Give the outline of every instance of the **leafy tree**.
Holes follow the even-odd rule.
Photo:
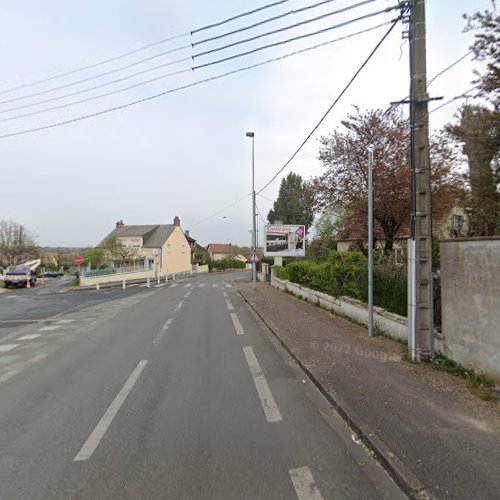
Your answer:
[[[12,220],[2,220],[0,223],[0,266],[7,267],[38,258],[39,254],[39,250],[35,244],[33,238],[24,226]]]
[[[316,262],[322,262],[326,260],[330,254],[331,251],[337,248],[335,237],[344,219],[344,214],[340,214],[331,208],[326,208],[321,214],[315,222],[315,237],[310,241],[306,247],[306,257]]]
[[[300,175],[290,172],[286,178],[282,179],[277,200],[274,203],[273,208],[268,212],[267,220],[272,224],[279,220],[284,224],[290,224],[305,225],[307,230],[312,223],[314,215],[310,201],[309,190],[308,184],[304,182]]]
[[[106,260],[105,259],[105,252],[103,248],[97,247],[92,248],[88,248],[82,252],[83,261],[83,265],[87,266],[91,266],[93,268],[99,268],[105,265]]]
[[[392,251],[394,240],[402,231],[409,232],[411,206],[410,199],[410,127],[408,121],[393,111],[385,114],[382,110],[371,110],[363,113],[356,107],[356,113],[349,115],[347,120],[342,121],[344,129],[338,129],[331,135],[322,137],[319,158],[326,170],[324,174],[313,179],[312,184],[314,194],[315,208],[333,207],[338,208],[349,214],[348,221],[357,216],[358,220],[366,220],[367,206],[367,150],[369,146],[374,146],[373,183],[373,210],[375,223],[382,231],[384,242],[384,250],[387,255]],[[447,214],[456,201],[458,182],[452,171],[455,155],[445,135],[433,136],[430,142],[432,198],[433,217],[440,219]]]
[[[497,110],[500,104],[500,16],[490,10],[486,10],[482,12],[478,11],[470,15],[463,15],[467,21],[467,25],[464,31],[475,31],[475,39],[471,48],[477,60],[486,62],[486,67],[483,73],[476,71],[478,78],[474,83],[478,83],[481,91],[481,95],[489,99]]]
[[[470,194],[469,201],[470,236],[488,236],[496,234],[500,229],[500,195],[497,190],[497,182],[495,170],[495,160],[498,156],[500,148],[500,112],[488,109],[482,106],[474,106],[466,105],[460,111],[460,122],[455,125],[448,125],[447,130],[453,138],[463,144],[463,153],[467,156],[469,168]]]
[[[126,246],[122,245],[119,239],[115,236],[109,236],[102,246],[105,258],[116,262],[121,265],[125,264],[132,261],[139,256],[139,250]]]

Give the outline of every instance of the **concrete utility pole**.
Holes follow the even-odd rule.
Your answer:
[[[412,236],[415,246],[415,274],[413,282],[416,307],[414,320],[415,336],[416,340],[415,351],[416,361],[433,355],[432,255],[431,181],[430,176],[428,96],[427,92],[425,0],[413,0],[411,3],[409,32],[411,84],[410,91],[411,147],[412,229]]]
[[[254,140],[255,136],[254,132],[247,132],[246,136],[252,139],[252,222],[253,226],[252,233],[252,249],[255,254],[256,252],[256,198],[254,177]],[[257,263],[254,261],[252,264],[252,284],[254,291],[256,287],[256,267]]]

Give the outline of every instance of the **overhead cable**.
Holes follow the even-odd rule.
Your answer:
[[[286,3],[291,0],[280,0],[243,13],[213,24],[202,27],[189,32],[182,33],[159,40],[158,41],[146,44],[138,48],[95,63],[57,74],[49,77],[19,85],[6,89],[0,91],[0,95],[12,92],[51,81],[84,71],[98,67],[135,54],[153,47],[182,38],[192,36],[192,34],[225,24],[229,22],[261,11],[278,5]],[[187,48],[192,46],[190,45],[181,48]],[[179,48],[173,50],[181,50],[180,46]]]
[[[307,10],[313,9],[332,2],[339,1],[337,0],[323,0],[323,1],[310,5],[298,9],[294,9],[278,15],[270,17],[250,25],[244,26],[238,29],[203,39],[203,40],[192,42],[192,46],[194,47],[198,45],[210,42],[245,31],[249,30],[268,23],[281,19],[290,15],[294,15]]]
[[[208,25],[196,29],[191,31],[191,35],[199,32],[217,27],[230,22],[256,13],[279,5],[286,3],[291,0],[280,0],[245,12],[228,18],[224,20]]]
[[[470,98],[474,96],[469,95],[472,91],[476,90],[479,86],[480,85],[476,85],[461,94],[456,96],[435,108],[430,111],[429,114],[433,113],[443,108],[456,101],[456,100]]]
[[[101,98],[113,95],[162,79],[208,66],[218,64],[225,61],[221,60],[217,60],[200,66],[193,66],[192,68],[169,73],[119,89],[94,96],[46,108],[1,119],[0,122],[10,121],[56,110],[62,109],[67,107],[92,101]],[[392,21],[383,23],[349,34],[318,44],[302,49],[265,61],[261,64],[265,64],[290,57],[295,55],[315,49],[369,32],[391,23]],[[242,53],[238,56],[231,56],[232,59],[248,55],[248,53]],[[93,90],[98,87],[83,90],[77,93]],[[66,95],[59,98],[67,97],[70,95]],[[279,44],[286,43],[281,41]],[[256,51],[262,49],[253,49]]]
[[[3,94],[12,92],[47,82],[67,76],[90,69],[104,65],[140,52],[152,47],[178,39],[189,36],[189,32],[173,36],[148,44],[128,52],[85,66],[69,71],[61,73],[39,80],[23,84],[0,91],[0,95]]]
[[[358,69],[350,80],[320,119],[293,154],[268,182],[260,189],[256,192],[259,194],[269,186],[278,176],[291,162],[301,150],[326,118],[331,111],[336,105],[352,84],[374,55],[385,40],[396,26],[401,17],[399,17],[393,21],[388,31],[383,36]]]
[[[253,193],[248,193],[233,203],[224,207],[224,208],[199,221],[192,225],[191,226],[191,227],[195,227],[204,222],[222,213],[238,204],[249,197]]]
[[[354,9],[367,3],[370,3],[376,0],[363,0],[362,2],[334,11],[290,25],[263,33],[244,39],[240,40],[192,55],[193,59],[224,50],[241,44],[248,43],[252,41],[286,31],[314,22],[325,19],[330,16]],[[399,6],[395,6],[348,21],[347,24],[357,21],[399,8]],[[339,26],[345,25],[344,23]]]

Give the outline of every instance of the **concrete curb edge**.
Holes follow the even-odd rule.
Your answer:
[[[407,495],[412,499],[433,498],[426,490],[422,483],[396,456],[382,440],[376,436],[373,432],[338,395],[333,395],[328,391],[286,343],[280,334],[278,328],[267,318],[263,315],[253,303],[248,300],[233,281],[233,286],[242,298],[264,323],[280,344],[299,366],[311,381],[353,431],[374,454],[387,472],[403,491]]]

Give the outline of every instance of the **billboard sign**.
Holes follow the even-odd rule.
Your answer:
[[[265,256],[304,257],[305,255],[305,225],[267,225],[265,228]]]

